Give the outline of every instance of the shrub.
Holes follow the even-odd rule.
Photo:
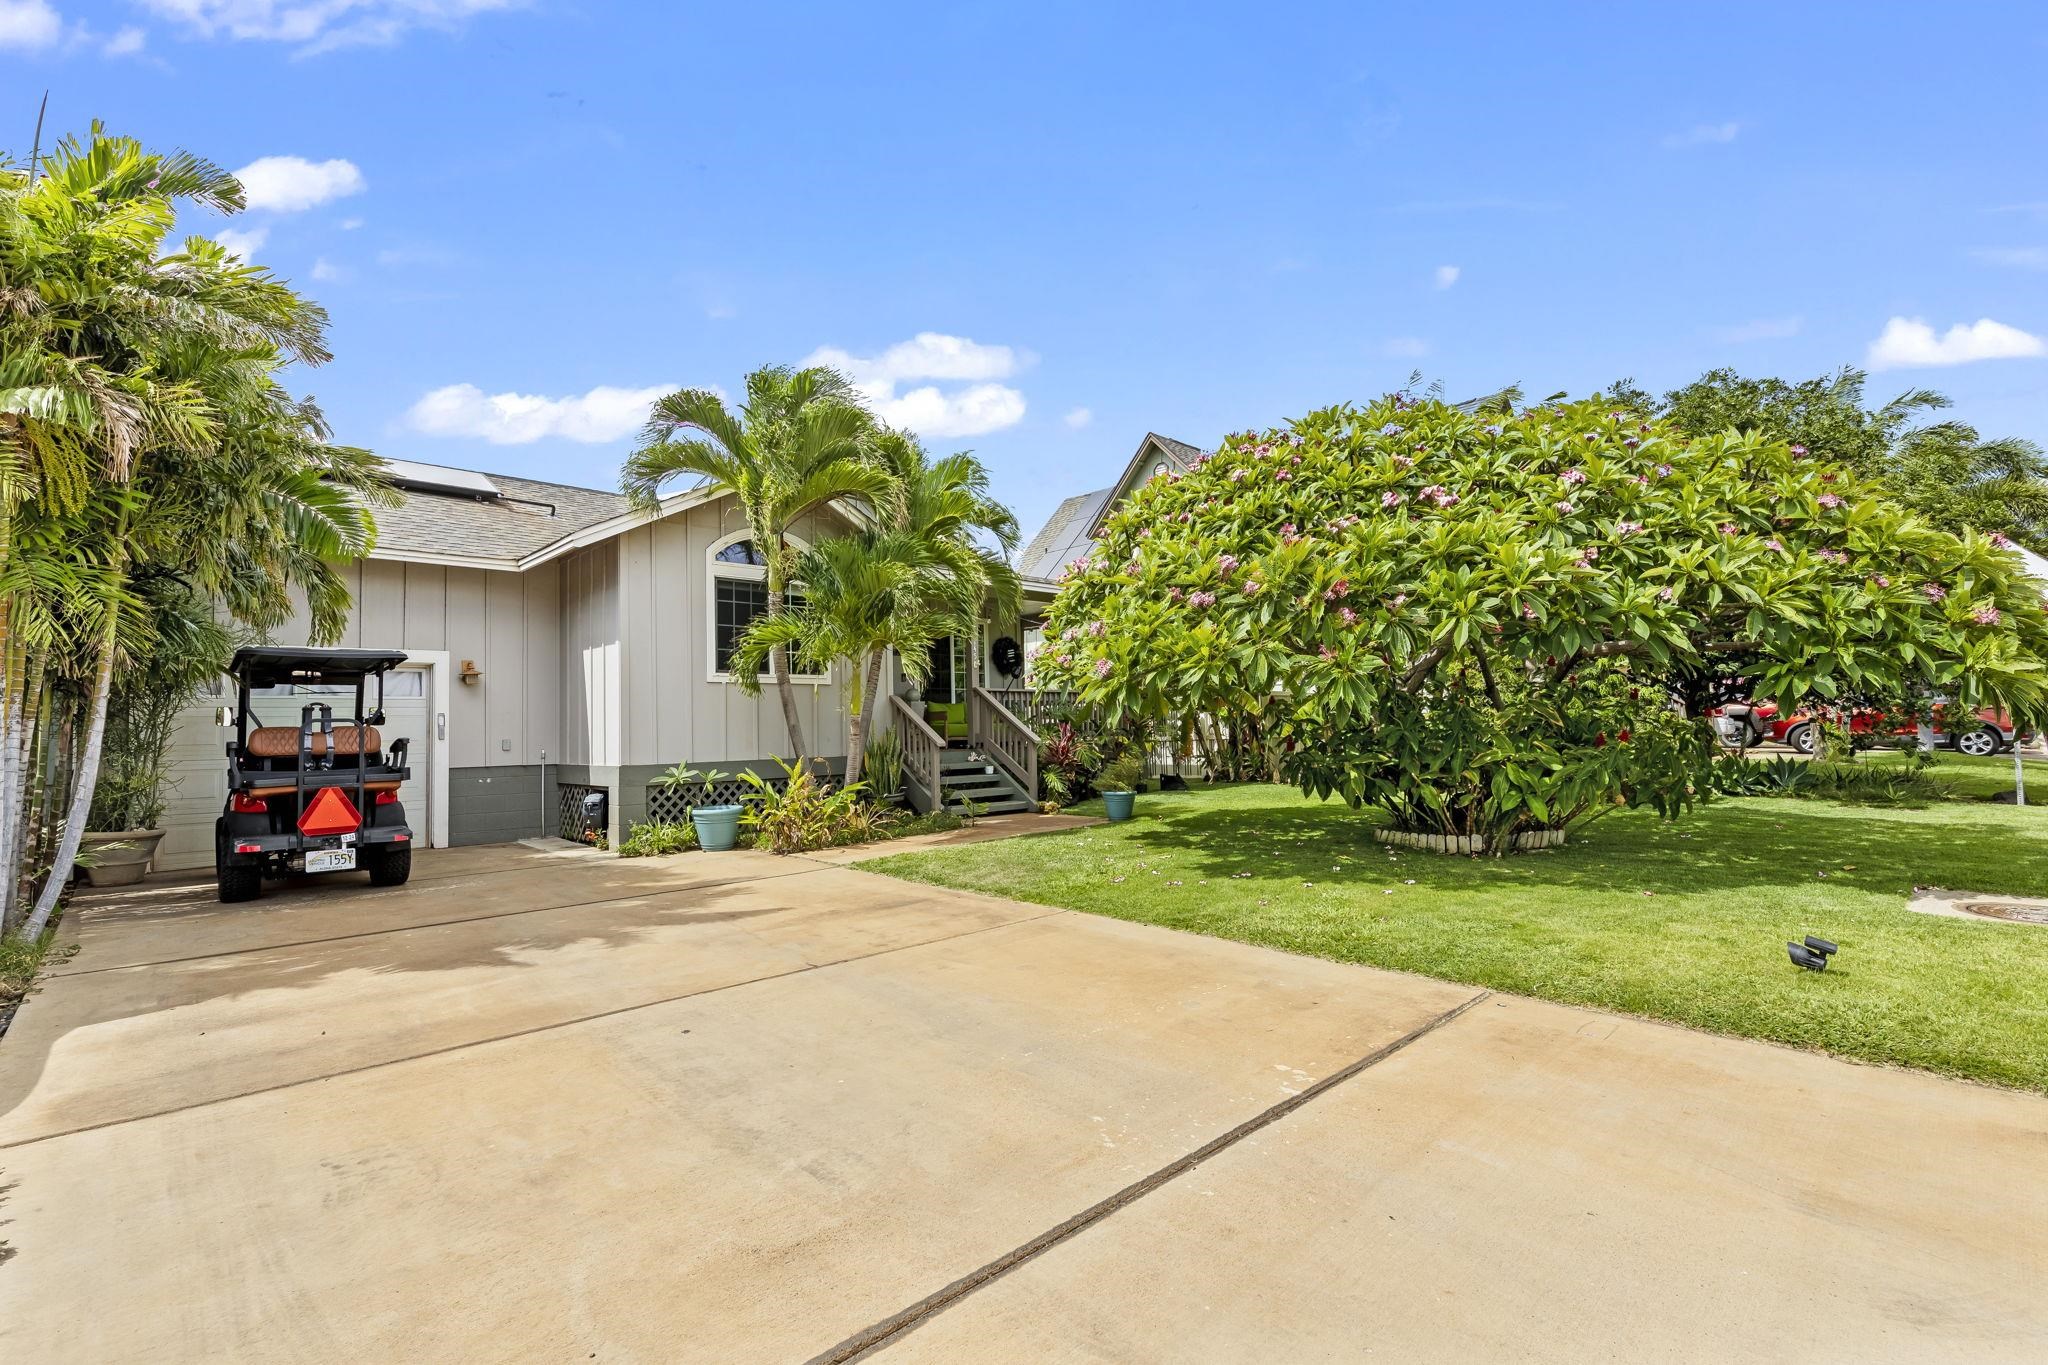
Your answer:
[[[698,847],[698,839],[693,823],[634,823],[618,851],[621,857],[659,856],[694,850]]]
[[[1521,828],[1560,828],[1580,816],[1633,804],[1671,815],[1711,788],[1712,738],[1698,714],[1729,677],[1786,707],[1856,692],[1946,692],[1973,704],[1997,695],[2025,721],[2047,708],[2048,615],[2014,556],[1992,538],[1933,530],[1846,467],[1754,432],[1694,438],[1589,401],[1494,417],[1396,394],[1371,405],[1328,407],[1279,430],[1234,436],[1193,469],[1157,476],[1109,518],[1092,554],[1070,566],[1037,660],[1043,685],[1073,688],[1112,725],[1188,712],[1249,716],[1285,774],[1309,793],[1384,807],[1402,830],[1483,836],[1497,848]]]
[[[890,800],[903,789],[903,753],[900,735],[893,728],[876,734],[866,745],[863,769],[866,783],[875,800]]]
[[[1144,761],[1138,754],[1128,753],[1120,756],[1105,766],[1097,776],[1098,791],[1136,791],[1144,776]]]
[[[866,784],[856,783],[829,789],[805,766],[783,762],[778,758],[773,760],[784,771],[785,781],[780,789],[753,772],[741,772],[740,779],[754,790],[744,798],[749,808],[740,819],[773,853],[786,854],[810,851],[829,846],[837,836],[871,837],[879,825],[880,813],[860,799]]]

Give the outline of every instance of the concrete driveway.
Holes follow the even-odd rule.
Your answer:
[[[1427,981],[881,878],[849,866],[744,853],[639,861],[499,847],[423,855],[407,888],[309,886],[222,908],[204,887],[154,887],[95,901],[73,920],[82,949],[25,1005],[0,1053],[0,1358],[10,1361],[767,1360],[1037,1361],[1619,1359],[2043,1360],[2048,1346],[2048,1101]]]

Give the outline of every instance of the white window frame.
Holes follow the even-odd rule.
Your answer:
[[[751,532],[743,530],[717,539],[706,551],[707,578],[705,591],[707,666],[708,681],[719,684],[733,683],[734,675],[719,670],[717,662],[717,587],[719,578],[766,583],[766,566],[722,562],[717,557],[723,550],[737,543],[753,539]],[[832,678],[830,665],[821,673],[792,672],[790,680],[816,686],[830,685]],[[807,543],[793,535],[785,535],[785,540],[800,551],[808,549]]]

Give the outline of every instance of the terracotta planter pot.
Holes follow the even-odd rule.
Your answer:
[[[140,881],[147,871],[165,831],[158,829],[111,832],[86,832],[81,839],[81,854],[89,855],[93,864],[84,869],[89,884],[95,887],[130,885]]]

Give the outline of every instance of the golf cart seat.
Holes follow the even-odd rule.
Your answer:
[[[299,753],[300,731],[295,727],[264,727],[252,731],[248,736],[247,753],[251,758],[296,760]],[[381,733],[372,725],[359,730],[350,725],[335,727],[333,735],[336,756],[357,755],[366,748],[373,757],[382,751]],[[310,751],[316,758],[326,754],[326,735],[316,729],[310,736]]]

